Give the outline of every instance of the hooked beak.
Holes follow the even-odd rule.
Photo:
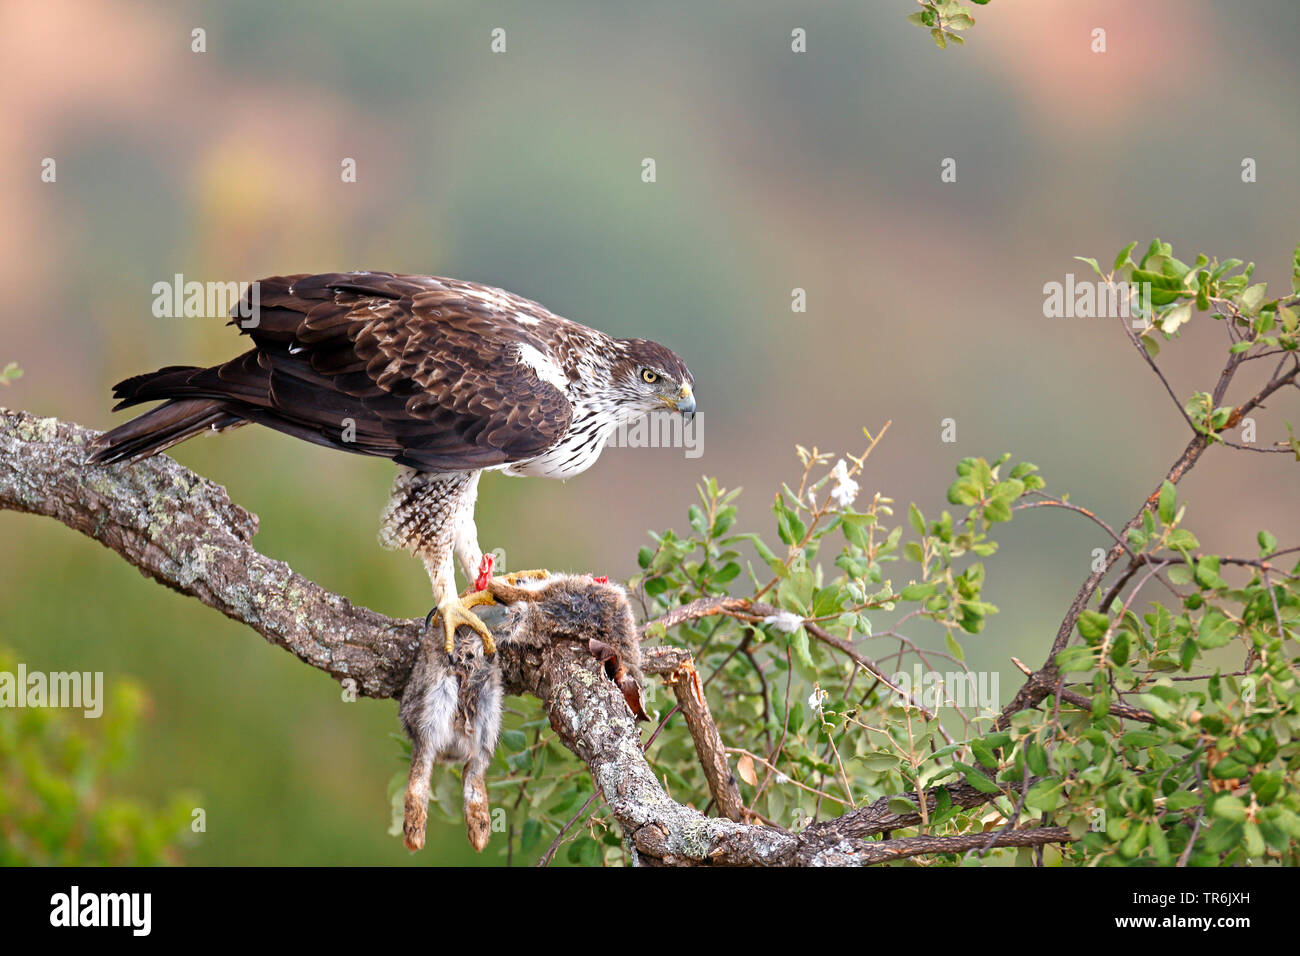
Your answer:
[[[696,408],[696,403],[691,385],[683,384],[677,397],[671,398],[664,396],[660,398],[664,405],[683,414],[684,418],[688,421],[693,418]]]
[[[693,395],[692,387],[688,384],[683,384],[679,396],[673,400],[664,399],[671,407],[680,412],[687,421],[693,419],[696,409],[696,401]]]

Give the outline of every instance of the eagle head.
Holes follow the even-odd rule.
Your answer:
[[[641,339],[619,339],[622,354],[614,365],[612,385],[617,394],[619,403],[628,414],[634,417],[649,412],[667,408],[680,412],[689,419],[696,411],[696,401],[693,393],[694,381],[693,376],[681,358],[668,348],[655,342]]]

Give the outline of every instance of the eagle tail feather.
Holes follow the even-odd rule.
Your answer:
[[[97,437],[92,443],[94,451],[89,460],[92,464],[106,464],[124,461],[131,463],[153,455],[208,429],[223,430],[243,423],[245,419],[231,411],[220,402],[209,399],[173,399]]]

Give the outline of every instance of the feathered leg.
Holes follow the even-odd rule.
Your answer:
[[[496,647],[490,630],[472,611],[473,607],[493,602],[487,593],[477,593],[457,598],[453,551],[465,525],[473,533],[473,513],[480,472],[425,473],[404,466],[399,471],[381,520],[380,540],[385,547],[411,550],[423,560],[429,575],[434,599],[444,638],[443,645],[448,655],[454,651],[454,635],[460,626],[468,626],[478,634],[487,653],[493,653]]]

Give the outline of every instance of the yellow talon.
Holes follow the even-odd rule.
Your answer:
[[[486,591],[477,591],[469,593],[462,597],[449,599],[439,606],[437,611],[443,627],[445,636],[445,649],[448,654],[452,654],[455,647],[454,636],[460,625],[468,626],[480,636],[484,653],[490,655],[496,652],[495,640],[490,630],[479,617],[468,609],[495,603],[493,597]]]

